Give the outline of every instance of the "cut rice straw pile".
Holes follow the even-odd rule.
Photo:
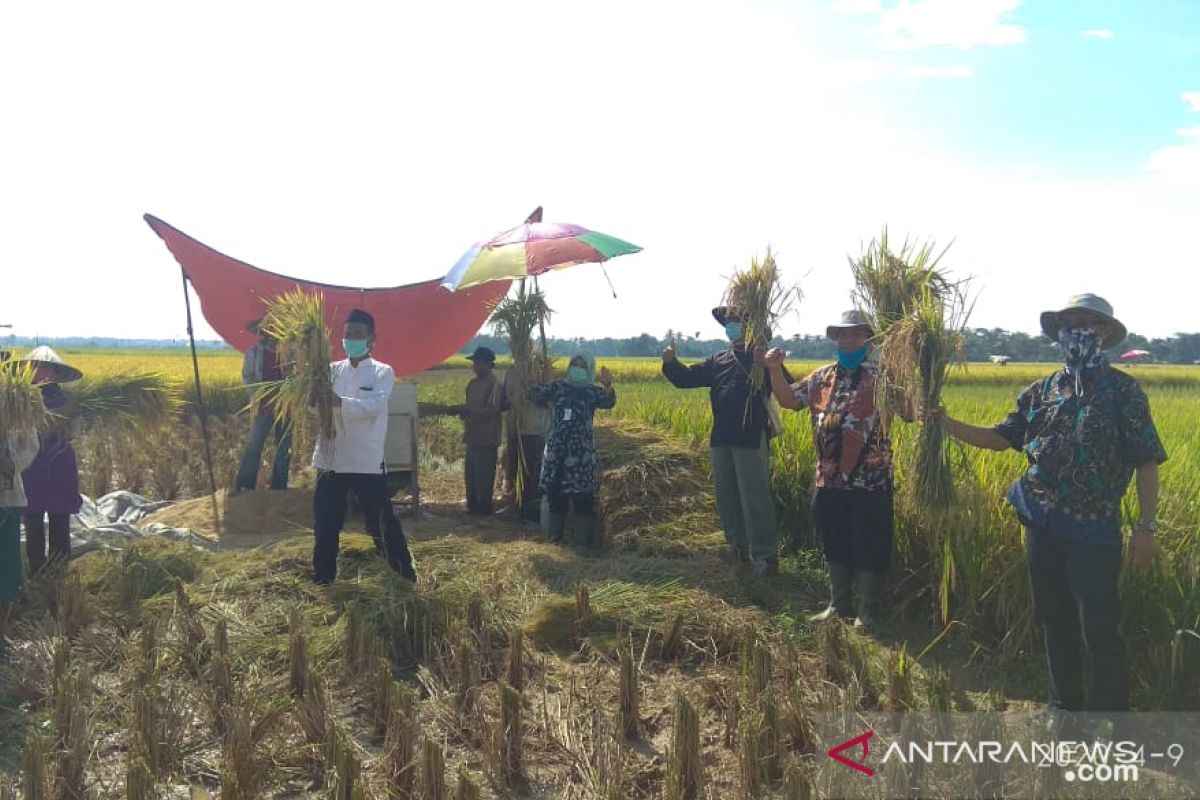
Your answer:
[[[889,249],[886,228],[857,261],[850,261],[856,283],[855,300],[873,327],[881,367],[877,390],[877,403],[886,425],[896,403],[917,404],[925,408],[938,408],[950,364],[961,362],[965,341],[963,332],[969,313],[963,284],[950,281],[937,267],[946,250],[936,253],[932,242],[917,246],[906,239],[898,254]],[[935,510],[948,508],[954,497],[954,487],[942,418],[934,415],[923,425],[917,443],[914,487],[917,500],[926,508]]]
[[[282,380],[261,384],[255,393],[254,403],[265,401],[273,404],[276,417],[300,432],[315,424],[316,435],[331,441],[335,435],[332,386],[330,368],[330,338],[325,322],[324,296],[298,289],[267,302],[267,313],[260,325],[260,330],[276,340],[279,360],[285,374]],[[309,415],[310,408],[316,412]]]
[[[70,402],[64,414],[67,419],[83,428],[102,427],[110,431],[137,433],[157,429],[173,421],[181,405],[181,394],[178,384],[161,373],[128,372],[102,375],[94,378],[85,378],[73,387],[70,393]]]

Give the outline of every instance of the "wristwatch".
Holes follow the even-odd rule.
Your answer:
[[[1152,519],[1143,519],[1138,520],[1135,529],[1137,531],[1143,531],[1152,534],[1158,533],[1158,526],[1156,521]]]

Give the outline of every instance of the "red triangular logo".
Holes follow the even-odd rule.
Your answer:
[[[875,735],[872,730],[836,746],[828,751],[828,755],[835,760],[843,764],[861,772],[868,776],[874,776],[874,771],[865,765],[868,754],[868,742]],[[843,755],[843,751],[857,747],[859,745],[862,749],[861,758],[855,759]]]

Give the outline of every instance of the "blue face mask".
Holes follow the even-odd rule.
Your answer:
[[[349,358],[356,359],[364,358],[369,351],[368,340],[361,340],[343,339],[342,342],[344,351]]]
[[[730,321],[725,324],[726,335],[731,342],[735,342],[739,340],[743,337],[743,323],[739,321]]]
[[[850,352],[845,352],[839,349],[837,352],[838,363],[842,368],[850,370],[858,368],[864,362],[869,350],[869,345],[864,345],[857,350]]]
[[[569,366],[567,372],[567,379],[572,385],[581,386],[586,386],[589,382],[589,374],[586,368],[575,366]]]

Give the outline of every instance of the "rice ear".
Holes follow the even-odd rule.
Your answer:
[[[0,366],[0,436],[31,430],[40,431],[50,426],[55,417],[48,412],[43,401],[40,389],[34,382],[34,366],[28,362],[11,362]]]
[[[772,327],[779,318],[790,312],[802,297],[798,284],[784,285],[773,250],[769,246],[762,260],[754,256],[747,270],[736,270],[730,278],[722,299],[722,304],[728,308],[730,313],[742,321],[744,340],[748,348],[767,347],[773,332]],[[765,371],[761,364],[755,364],[751,371],[751,384],[756,389],[762,388],[765,380]]]
[[[325,323],[325,308],[323,294],[296,289],[266,303],[267,311],[259,329],[277,341],[277,354],[285,376],[281,380],[264,382],[254,393],[254,403],[265,402],[273,405],[277,418],[291,427],[304,431],[314,426],[316,435],[328,440],[336,436],[333,411],[330,366],[330,333]]]
[[[856,284],[855,300],[872,324],[880,356],[876,400],[885,429],[890,423],[895,405],[916,402],[926,407],[938,407],[949,367],[962,361],[965,344],[964,330],[972,307],[965,292],[966,281],[952,282],[938,266],[948,247],[939,252],[931,242],[917,245],[907,239],[897,253],[890,248],[886,227],[857,260],[850,259]],[[954,498],[954,486],[944,432],[936,420],[924,425],[916,441],[916,465],[913,487],[919,502],[931,511],[947,508]]]

